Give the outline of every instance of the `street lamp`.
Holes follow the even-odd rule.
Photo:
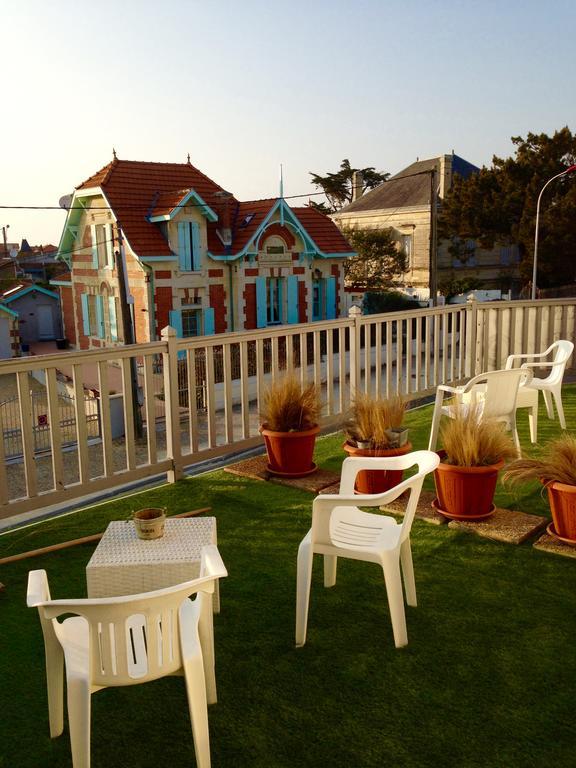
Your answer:
[[[532,286],[532,291],[531,296],[532,300],[536,300],[537,265],[538,238],[539,222],[539,212],[542,195],[547,186],[556,179],[572,172],[576,171],[576,164],[567,168],[554,176],[547,181],[542,188],[538,196],[536,214],[534,252]]]

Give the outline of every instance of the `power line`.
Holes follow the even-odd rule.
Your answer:
[[[130,204],[126,203],[112,206],[91,206],[87,208],[81,205],[72,206],[65,208],[61,206],[33,205],[0,205],[0,210],[62,210],[66,211],[75,210],[89,211],[102,210],[143,210],[144,204]],[[430,174],[431,170],[426,170],[398,177],[394,177],[382,182],[382,185],[418,176]],[[286,200],[304,198],[315,196],[327,195],[323,192],[310,192],[287,196],[282,197]],[[208,203],[187,203],[180,207],[181,209],[194,208],[205,208]],[[259,200],[247,201],[244,203],[255,203],[270,199],[271,200],[279,198],[263,198]]]

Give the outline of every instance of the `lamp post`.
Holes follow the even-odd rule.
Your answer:
[[[537,202],[535,228],[534,255],[531,299],[535,301],[537,288],[536,284],[537,278],[537,259],[538,243],[539,221],[539,216],[540,204],[543,192],[550,183],[556,179],[573,172],[576,171],[576,164],[567,168],[554,176],[547,181],[542,188],[539,194]]]

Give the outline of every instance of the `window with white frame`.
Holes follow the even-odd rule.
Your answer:
[[[95,226],[96,245],[98,257],[98,267],[108,267],[112,268],[114,266],[113,235],[112,224],[99,224]]]

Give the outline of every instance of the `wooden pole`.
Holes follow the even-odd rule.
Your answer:
[[[0,559],[0,565],[2,565],[33,557],[39,556],[81,544],[91,543],[100,540],[104,533],[100,533],[64,542],[10,556]],[[172,516],[169,518],[186,518],[206,513],[211,511],[211,506]]]

